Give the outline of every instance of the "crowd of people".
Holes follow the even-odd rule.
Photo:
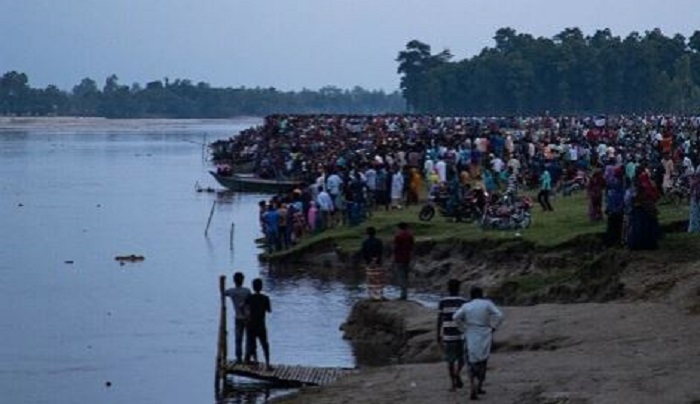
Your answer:
[[[417,203],[422,195],[438,186],[446,186],[457,196],[465,188],[480,188],[491,194],[516,194],[524,188],[537,192],[537,199],[544,212],[555,210],[550,198],[553,193],[565,195],[585,188],[589,204],[588,215],[593,222],[608,218],[608,243],[625,244],[632,248],[654,248],[658,225],[655,205],[659,198],[677,188],[686,189],[692,207],[698,206],[700,174],[696,168],[700,160],[700,116],[606,116],[499,118],[412,116],[273,115],[265,118],[264,125],[243,131],[239,135],[211,144],[214,160],[223,169],[246,169],[263,178],[294,179],[300,184],[294,191],[261,204],[261,220],[272,249],[284,249],[305,233],[312,233],[342,224],[358,225],[377,206],[389,209]],[[696,207],[692,211],[689,231],[700,231],[700,213]]]

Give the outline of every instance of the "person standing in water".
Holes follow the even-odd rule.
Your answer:
[[[249,313],[246,356],[245,361],[250,364],[250,360],[256,349],[257,340],[259,340],[263,350],[267,371],[273,370],[270,364],[270,356],[266,325],[266,314],[271,312],[271,305],[269,297],[262,293],[263,282],[260,278],[256,278],[252,283],[254,293],[247,297],[245,305]]]
[[[398,223],[398,230],[394,237],[394,266],[401,290],[400,300],[406,300],[409,281],[410,266],[415,242],[414,237],[408,226],[405,222]]]
[[[384,272],[382,268],[383,246],[382,240],[376,237],[376,229],[373,227],[366,228],[367,238],[363,241],[360,253],[366,264],[366,269],[367,287],[370,299],[377,300],[383,299],[384,276]]]

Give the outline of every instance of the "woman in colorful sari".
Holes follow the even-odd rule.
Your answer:
[[[598,169],[596,169],[591,177],[587,186],[588,206],[588,216],[590,221],[594,222],[601,221],[603,217],[602,207],[603,193],[605,186],[605,180],[602,172]]]
[[[693,233],[700,233],[700,166],[698,166],[690,179],[690,208],[689,217],[688,232]]]
[[[419,193],[423,186],[423,181],[418,169],[416,168],[411,168],[410,173],[410,179],[409,188],[408,192],[407,205],[412,204],[419,204],[420,195]]]
[[[633,191],[628,199],[629,207],[629,227],[627,237],[627,246],[632,250],[652,250],[658,248],[658,241],[660,234],[657,215],[656,204],[659,197],[659,193],[651,181],[648,173],[644,167],[640,166],[638,169]]]

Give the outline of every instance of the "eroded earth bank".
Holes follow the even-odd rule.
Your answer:
[[[506,320],[495,336],[494,353],[489,363],[486,403],[700,403],[700,342],[700,244],[691,235],[669,232],[658,251],[629,251],[622,249],[604,249],[598,236],[587,235],[555,247],[543,248],[518,240],[445,244],[425,239],[418,242],[413,282],[418,290],[442,292],[447,279],[454,277],[463,281],[464,293],[474,283],[484,286],[491,297],[503,307]],[[383,366],[363,366],[358,374],[327,387],[304,389],[297,395],[283,399],[284,403],[385,403],[396,402],[417,403],[468,402],[466,390],[448,392],[449,383],[435,335],[436,311],[416,302],[382,301],[362,301],[356,305],[343,326],[345,337],[351,340],[357,353],[364,357],[390,357],[389,364],[378,359]],[[294,258],[296,270],[332,277],[362,277],[361,268],[353,264],[353,256],[339,251],[323,252],[315,251]],[[670,231],[683,229],[680,225]]]

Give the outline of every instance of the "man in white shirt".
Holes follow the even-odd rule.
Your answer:
[[[446,169],[447,167],[445,162],[441,157],[435,165],[435,169],[437,170],[439,181],[444,182],[448,181],[447,180],[446,176],[447,174]]]
[[[467,359],[471,391],[470,400],[477,400],[479,394],[484,394],[483,385],[486,373],[487,361],[490,355],[493,333],[500,325],[503,319],[501,311],[489,300],[484,299],[482,289],[474,286],[470,291],[471,301],[465,304],[453,314],[453,320],[464,330],[468,355]]]
[[[521,163],[516,154],[513,154],[511,158],[508,162],[508,168],[512,169],[516,176],[519,175],[519,171],[521,167]]]
[[[427,178],[433,173],[434,167],[434,163],[432,159],[426,157],[424,164],[423,173],[424,171],[424,177]]]
[[[343,181],[339,175],[335,172],[332,172],[326,180],[326,189],[335,205],[338,195],[340,194]]]
[[[569,155],[569,160],[572,162],[577,162],[579,157],[578,154],[578,145],[576,144],[571,144],[569,150],[568,149]]]
[[[491,166],[493,170],[496,174],[500,174],[503,169],[504,165],[503,161],[499,156],[495,156],[495,158],[493,154],[491,155],[492,159],[491,162]]]
[[[364,175],[367,187],[369,191],[373,194],[377,187],[376,186],[376,179],[377,173],[373,166],[369,166],[369,168],[365,171]]]
[[[326,188],[321,187],[317,200],[321,214],[322,219],[322,223],[323,229],[327,229],[332,225],[331,221],[334,210],[334,203],[329,194],[325,189]]]

